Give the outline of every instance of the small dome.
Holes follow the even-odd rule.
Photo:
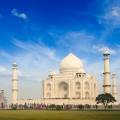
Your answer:
[[[55,75],[57,73],[54,71],[50,71],[49,75]]]
[[[88,74],[86,75],[88,79],[89,78],[92,76]]]
[[[75,72],[79,72],[84,73],[83,64],[81,60],[77,57],[71,53],[69,54],[62,60],[60,64],[60,68],[62,71],[70,69],[69,70],[71,69],[72,71],[73,69],[77,71]]]

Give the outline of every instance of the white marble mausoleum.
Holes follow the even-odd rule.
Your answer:
[[[95,103],[95,99],[98,94],[98,88],[97,81],[95,77],[95,76],[89,74],[85,72],[83,62],[82,64],[82,60],[81,60],[73,54],[71,53],[70,53],[61,61],[60,66],[59,73],[51,72],[50,73],[47,78],[48,79],[44,80],[43,89],[43,98],[48,100],[51,99],[53,100],[53,104],[54,103],[58,103],[59,102],[55,99],[59,99],[60,103],[64,103],[64,99],[69,99],[70,103],[79,104],[90,104]],[[56,100],[54,101],[53,99],[54,99]]]

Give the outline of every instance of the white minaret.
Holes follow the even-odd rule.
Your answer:
[[[103,54],[104,58],[104,74],[103,72],[104,76],[104,84],[103,82],[104,93],[111,93],[111,89],[110,80],[110,66],[109,61],[110,63],[110,57],[109,59],[110,53],[107,51]]]
[[[18,84],[17,71],[17,66],[19,66],[15,63],[13,63],[12,68],[13,71],[12,76],[12,103],[16,103],[17,102],[18,92]]]
[[[116,74],[112,74],[112,93],[113,97],[115,97],[116,100],[117,98],[117,91],[116,78]]]

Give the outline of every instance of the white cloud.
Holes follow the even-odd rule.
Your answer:
[[[0,67],[0,73],[5,72],[7,71],[5,67],[1,66]]]
[[[120,21],[120,7],[113,7],[111,12],[111,16],[112,15],[119,18]]]
[[[18,9],[12,9],[11,14],[14,16],[19,17],[17,18],[27,19],[27,15],[24,13],[20,13],[16,10]]]
[[[103,14],[102,12],[101,15],[98,16],[98,20],[99,24],[101,24],[104,29],[103,28],[102,33],[100,39],[102,41],[107,41],[108,37],[111,36],[112,33],[114,33],[114,30],[117,29],[117,30],[120,29],[120,1],[118,0],[113,1],[111,2],[108,0],[109,1],[105,1],[104,7],[102,7]]]
[[[47,75],[49,70],[54,69],[58,66],[59,60],[60,59],[56,56],[56,52],[55,49],[50,48],[40,43],[30,43],[19,41],[21,40],[14,39],[13,44],[19,48],[20,48],[22,52],[18,53],[14,58],[15,62],[17,62],[18,65],[21,66],[21,73],[24,77],[24,75],[31,76],[39,76],[39,80],[46,76]]]
[[[93,49],[94,49],[101,53],[103,53],[107,52],[111,54],[115,54],[116,52],[116,51],[106,46],[101,45],[103,46],[99,45],[97,46],[95,45],[94,44]]]
[[[64,47],[68,49],[70,51],[74,51],[75,53],[80,52],[92,52],[91,47],[91,46],[95,40],[96,39],[95,36],[85,31],[81,31],[77,32],[69,32],[65,34],[62,36],[60,36],[57,42],[58,45],[60,45],[60,47]]]
[[[1,72],[0,77],[7,77],[11,76],[11,72],[7,65],[5,66],[0,66],[0,74]]]
[[[0,56],[5,57],[9,59],[11,59],[12,56],[3,50],[0,50]]]
[[[120,26],[120,6],[114,6],[114,5],[111,7],[112,6],[108,7],[108,10],[107,7],[103,18],[103,22],[106,24],[111,26],[112,28]]]
[[[38,53],[39,55],[37,56],[42,55],[47,58],[53,60],[57,60],[55,61],[59,60],[55,57],[55,51],[56,53],[55,49],[50,49],[52,48],[47,47],[41,43],[32,43],[22,42],[16,39],[14,39],[13,44],[16,45],[16,46],[21,48],[27,51],[28,52],[34,53],[33,52],[36,54]]]

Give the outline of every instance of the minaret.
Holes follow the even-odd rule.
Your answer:
[[[114,96],[116,100],[117,98],[117,89],[116,85],[117,87],[116,82],[116,74],[112,74],[112,92],[113,98]]]
[[[104,84],[103,82],[104,93],[111,93],[111,89],[110,80],[110,67],[109,63],[110,61],[110,57],[109,59],[110,54],[107,50],[104,54],[103,52],[104,60],[104,74],[103,72],[104,76]]]
[[[13,71],[12,76],[12,103],[16,103],[17,102],[18,92],[18,85],[16,84],[18,84],[17,71],[17,66],[19,66],[15,63],[13,63],[12,68]]]

